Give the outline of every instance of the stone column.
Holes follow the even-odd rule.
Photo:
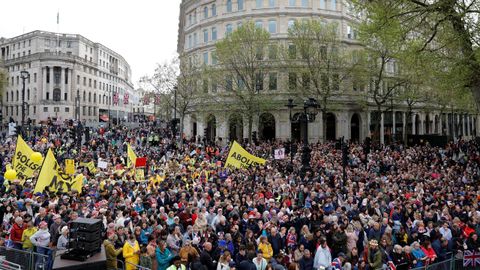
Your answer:
[[[318,112],[317,118],[319,122],[318,129],[319,127],[319,139],[321,143],[325,142],[324,126],[323,117],[323,112],[321,111]],[[291,126],[290,127],[291,129]]]
[[[60,85],[61,95],[61,96],[60,100],[64,100],[64,94],[66,90],[65,89],[65,73],[66,71],[64,67],[61,67]]]
[[[406,124],[407,126],[406,119],[407,119],[406,116],[406,112],[403,112],[402,115],[402,134],[403,138],[401,139],[406,138],[406,131],[407,133]]]
[[[396,117],[395,112],[396,111],[392,110],[392,129],[391,133],[392,139],[393,141],[396,131]]]
[[[382,111],[380,117],[381,118],[380,121],[380,144],[383,145],[384,143],[384,114]]]
[[[54,69],[52,65],[50,68],[49,66],[49,72],[50,70],[49,77],[49,86],[48,84],[49,99],[52,100],[53,98],[53,89],[54,81],[53,77]]]
[[[412,135],[416,135],[416,117],[415,113],[412,113]]]
[[[370,111],[367,110],[367,123],[366,132],[366,136],[371,137],[371,129],[370,131],[371,123],[371,115]]]
[[[47,82],[46,78],[47,74],[46,76],[47,69],[46,67],[42,67],[42,71],[41,75],[42,79],[42,89],[41,87],[39,95],[40,99],[38,100],[44,100],[46,96],[47,87],[46,80]]]
[[[460,116],[462,120],[462,135],[465,136],[466,136],[466,125],[465,121],[466,123],[465,118],[466,118],[465,115],[462,115]]]

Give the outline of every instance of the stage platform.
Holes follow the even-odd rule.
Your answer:
[[[57,251],[56,254],[53,266],[53,270],[75,270],[79,269],[86,270],[86,269],[91,270],[102,270],[106,269],[106,257],[104,247],[102,244],[101,248],[101,252],[97,253],[85,261],[64,260],[60,256],[67,251]]]

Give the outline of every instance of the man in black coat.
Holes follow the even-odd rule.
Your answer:
[[[311,254],[310,250],[306,249],[304,250],[304,254],[302,258],[299,262],[299,266],[300,270],[313,270],[314,260],[311,255]]]
[[[253,252],[249,252],[251,253],[248,253],[246,259],[245,259],[237,265],[237,270],[258,270],[253,262],[253,260],[256,256],[257,255]]]
[[[276,228],[273,228],[272,227],[270,236],[268,238],[268,242],[271,244],[274,256],[278,255],[283,248],[284,248],[284,244],[281,237],[278,233]]]
[[[213,260],[211,255],[210,254],[211,250],[212,252],[212,243],[208,242],[205,242],[204,245],[204,250],[201,252],[200,257],[200,261],[207,269],[208,270],[216,270],[216,262]]]

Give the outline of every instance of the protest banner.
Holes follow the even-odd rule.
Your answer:
[[[13,169],[17,172],[17,177],[25,179],[33,176],[34,171],[40,168],[41,163],[37,163],[31,160],[31,157],[34,152],[23,139],[20,135],[19,137],[18,135],[16,148],[14,157],[12,159],[12,165]]]
[[[266,161],[263,159],[250,154],[240,145],[235,141],[234,141],[229,152],[228,157],[225,163],[225,167],[234,168],[248,168],[251,166],[264,165]]]
[[[74,178],[62,171],[50,148],[47,154],[42,165],[34,191],[33,193],[42,192],[46,189],[51,192],[68,192],[74,189],[80,192],[82,183],[79,177]]]

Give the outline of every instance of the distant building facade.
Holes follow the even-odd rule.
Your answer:
[[[22,87],[21,71],[25,70],[29,73],[29,77],[25,82],[25,119],[30,119],[33,125],[49,119],[60,122],[69,119],[77,119],[91,124],[98,123],[100,119],[109,119],[114,122],[125,121],[132,112],[132,106],[126,106],[133,93],[133,85],[131,79],[131,68],[127,61],[119,54],[103,45],[76,34],[64,34],[42,31],[34,31],[16,37],[0,39],[0,56],[5,69],[8,73],[8,84],[3,94],[2,105],[3,123],[7,123],[11,117],[15,122],[20,123],[22,119]]]
[[[272,41],[279,41],[288,44],[288,30],[296,21],[309,20],[320,20],[325,23],[337,23],[339,27],[339,34],[343,44],[348,47],[362,46],[358,41],[355,26],[358,20],[347,0],[182,0],[180,7],[179,28],[177,52],[187,61],[208,65],[215,65],[215,43],[223,38],[245,22],[250,21],[269,32]],[[434,134],[476,136],[479,123],[477,116],[456,110],[452,112],[442,112],[433,105],[415,107],[410,113],[405,105],[395,105],[389,113],[375,114],[375,105],[373,101],[365,99],[360,103],[357,97],[366,96],[366,89],[356,89],[350,85],[340,87],[340,91],[331,98],[331,108],[325,116],[319,113],[314,122],[309,124],[308,133],[309,140],[312,142],[338,139],[343,136],[347,139],[362,141],[374,132],[376,121],[381,121],[380,137],[384,138],[391,137],[402,138],[404,133],[411,134]],[[216,140],[220,138],[226,140],[248,138],[247,120],[242,116],[219,110],[206,111],[204,106],[199,105],[194,112],[186,117],[184,134],[188,137],[206,136],[208,140]],[[253,132],[263,139],[302,139],[300,124],[291,122],[287,108],[280,106],[276,109],[262,112],[254,117]],[[275,70],[264,79],[265,91],[280,103],[286,104],[289,97],[289,70]],[[238,118],[243,128],[238,128]],[[300,105],[294,113],[301,111]],[[209,85],[209,92],[215,86]],[[393,70],[394,66],[386,67]]]

